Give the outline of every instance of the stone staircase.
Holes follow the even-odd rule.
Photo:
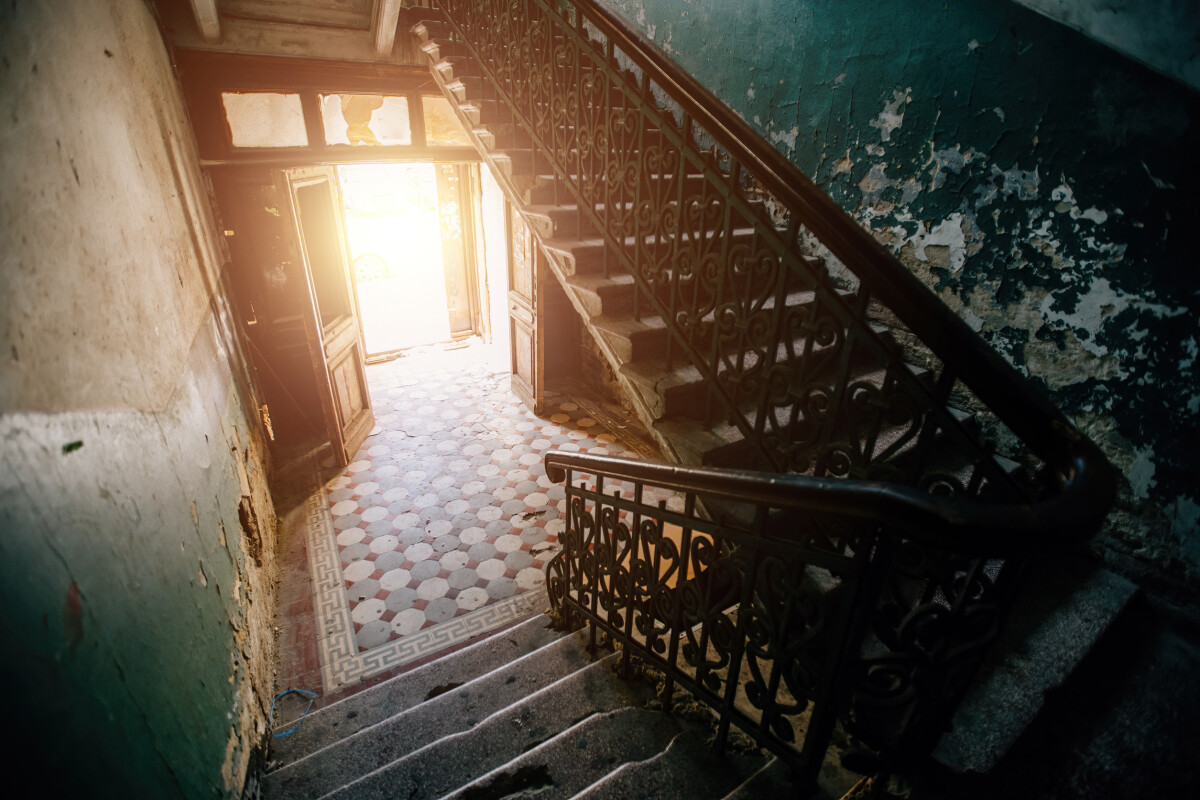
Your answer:
[[[902,325],[881,306],[870,305],[865,326],[886,349],[866,347],[861,338],[852,339],[799,271],[786,269],[782,294],[762,286],[763,278],[748,270],[724,291],[746,296],[749,316],[768,314],[782,301],[785,337],[763,347],[746,345],[747,334],[718,330],[717,313],[709,307],[690,327],[691,341],[716,354],[715,380],[681,355],[664,320],[643,296],[637,299],[634,277],[619,264],[617,250],[694,256],[706,249],[705,241],[720,239],[728,251],[753,244],[761,229],[736,226],[725,232],[716,221],[671,235],[628,236],[619,248],[609,243],[575,202],[566,184],[591,180],[584,174],[560,178],[504,105],[489,97],[479,67],[443,21],[425,20],[412,28],[437,82],[512,204],[519,209],[554,272],[631,404],[667,459],[676,463],[892,480],[923,485],[916,472],[949,479],[974,491],[1016,473],[1019,463],[1000,455],[982,457],[993,462],[980,468],[976,442],[981,429],[974,410],[946,409],[963,435],[940,435],[917,459],[910,456],[917,443],[912,419],[890,413],[908,403],[903,384],[913,379],[932,386],[934,373],[921,364],[923,353],[897,346],[908,339]],[[664,173],[640,176],[641,194],[667,206],[704,184],[705,175]],[[815,395],[834,396],[840,381],[851,387],[848,394],[872,397],[825,431],[807,404]],[[767,381],[767,372],[791,374],[790,400],[769,403],[765,421],[758,394],[737,388]],[[788,452],[786,464],[775,463],[745,432],[762,429]],[[738,408],[732,413],[713,399],[714,382],[734,387]],[[849,284],[835,291],[836,302],[854,303],[855,293]],[[824,275],[827,265],[818,257],[805,257],[810,270]],[[637,146],[648,147],[661,131],[644,130]],[[747,316],[733,324],[747,329],[755,323]],[[903,365],[892,360],[894,352],[905,352]],[[871,442],[855,441],[868,429]]]
[[[539,615],[503,632],[309,714],[294,733],[274,740],[271,759],[279,765],[262,781],[264,798],[381,798],[491,800],[510,797],[565,798],[753,798],[794,794],[782,764],[753,750],[716,755],[707,744],[712,732],[711,717],[704,709],[672,714],[659,710],[653,685],[641,677],[623,681],[614,674],[620,654],[590,658],[582,634],[563,635],[551,630],[549,617]],[[817,797],[840,797],[856,778],[832,765]]]

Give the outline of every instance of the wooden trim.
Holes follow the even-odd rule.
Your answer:
[[[174,55],[196,136],[202,164],[254,164],[282,167],[305,165],[400,161],[477,162],[481,157],[473,147],[425,147],[422,96],[443,96],[425,67],[218,53],[195,50],[177,50]],[[405,97],[408,104],[413,145],[365,148],[326,144],[318,95],[335,93],[368,93]],[[300,94],[309,141],[307,147],[285,148],[233,148],[221,96],[223,92],[263,91]]]
[[[440,94],[430,75],[428,68],[423,66],[356,62],[238,54],[186,49],[173,51],[182,81],[195,88],[222,91],[259,90],[284,91],[318,90],[325,92],[341,92],[405,94],[411,91]]]

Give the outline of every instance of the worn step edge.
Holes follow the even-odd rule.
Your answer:
[[[650,688],[624,683],[611,673],[618,655],[613,654],[530,695],[522,701],[498,710],[467,730],[443,737],[408,755],[361,776],[332,792],[325,797],[349,799],[403,796],[414,800],[434,797],[451,792],[533,751],[549,740],[597,715],[643,703],[649,696]]]
[[[551,619],[540,614],[507,630],[483,638],[464,648],[363,691],[337,701],[309,714],[294,733],[273,741],[272,758],[293,762],[428,700],[430,693],[441,687],[456,683],[464,684],[527,655],[561,638],[562,634],[551,629]]]
[[[537,800],[555,800],[568,798],[591,785],[618,765],[647,758],[665,749],[681,730],[680,718],[665,713],[636,708],[625,708],[592,716],[558,734],[526,753],[445,796],[442,800],[475,800],[482,797],[515,797],[536,791]]]
[[[375,770],[382,764],[394,762],[423,747],[426,742],[459,733],[481,717],[486,718],[588,667],[589,658],[581,640],[576,636],[557,640],[519,659],[476,678],[325,747],[268,775],[265,783],[276,796],[312,798],[336,789],[347,780]]]
[[[654,797],[713,797],[714,792],[727,793],[754,775],[767,758],[760,754],[716,753],[705,740],[711,732],[697,723],[693,723],[671,741],[665,750],[641,761],[626,763],[574,796],[575,800],[601,800],[605,798]]]

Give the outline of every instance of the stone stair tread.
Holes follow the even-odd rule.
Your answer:
[[[458,733],[472,725],[474,721],[500,711],[588,666],[590,662],[582,643],[577,638],[565,637],[474,680],[443,692],[418,705],[353,734],[269,774],[265,783],[276,797],[312,798],[337,788],[350,776],[360,776],[393,762],[424,746],[429,741]]]
[[[991,771],[1037,717],[1049,692],[1063,684],[1129,605],[1139,589],[1130,581],[1075,555],[1057,558],[1043,557],[1035,562],[1019,599],[1009,613],[1009,623],[952,718],[950,730],[943,735],[933,751],[933,758],[955,773],[985,774]]]
[[[430,800],[478,782],[481,776],[501,773],[540,748],[546,741],[566,735],[582,726],[588,731],[605,725],[610,714],[642,704],[650,697],[652,691],[648,685],[622,682],[611,672],[620,655],[613,654],[530,695],[519,702],[499,710],[466,730],[437,739],[424,747],[347,783],[326,796],[332,798],[352,799],[405,797],[411,800]]]
[[[643,760],[663,750],[687,725],[681,718],[661,712],[637,708],[623,708],[590,717],[447,796],[445,800],[475,800],[486,797],[536,797],[540,800],[565,800],[584,790],[620,764]]]
[[[505,631],[490,635],[467,647],[310,713],[294,733],[273,740],[271,754],[273,759],[289,763],[406,710],[417,706],[445,687],[469,682],[560,639],[562,634],[550,629],[550,618],[540,614]]]
[[[707,740],[711,736],[707,729],[696,726],[683,732],[672,740],[666,749],[642,761],[626,763],[574,796],[578,800],[603,800],[607,798],[630,800],[675,797],[712,798],[731,791],[754,775],[767,759],[757,752],[717,754]]]

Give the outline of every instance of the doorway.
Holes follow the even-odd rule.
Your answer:
[[[367,359],[386,358],[416,346],[458,341],[483,332],[475,242],[472,237],[472,166],[449,163],[346,164],[337,168]]]

